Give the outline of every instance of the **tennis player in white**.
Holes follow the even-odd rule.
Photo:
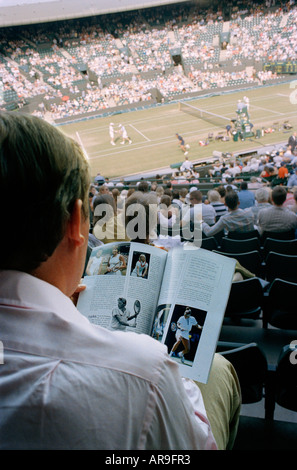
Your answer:
[[[114,123],[110,123],[109,126],[109,130],[110,140],[111,138],[110,142],[112,145],[116,145],[114,139],[115,136]]]
[[[119,132],[120,132],[122,136],[122,140],[121,144],[125,144],[126,140],[127,142],[128,140],[129,144],[132,144],[132,141],[128,135],[125,127],[121,124],[119,124]]]
[[[181,358],[181,362],[184,363],[184,355],[190,351],[190,345],[189,334],[193,326],[197,327],[198,329],[202,330],[202,327],[198,323],[196,319],[191,315],[191,309],[187,306],[184,312],[184,315],[179,318],[177,322],[176,341],[173,346],[169,355],[172,356],[173,354],[180,344],[182,342],[184,349],[177,355]]]

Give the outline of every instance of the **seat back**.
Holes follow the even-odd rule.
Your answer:
[[[255,403],[260,401],[264,395],[263,393],[268,369],[267,359],[257,343],[251,343],[247,344],[222,342],[218,342],[217,352],[226,358],[233,366],[237,374],[240,384],[243,404]]]
[[[276,328],[290,330],[297,330],[297,311],[296,307],[297,291],[297,283],[294,283],[277,278],[271,283],[271,284],[267,293],[263,310],[263,325],[266,329],[268,323]]]
[[[221,249],[223,252],[230,253],[243,253],[253,251],[260,251],[261,248],[259,239],[260,238],[256,237],[249,239],[245,239],[241,240],[233,239],[227,237],[223,237],[221,241]]]
[[[236,239],[237,240],[241,240],[255,238],[260,238],[260,235],[257,229],[254,230],[246,232],[233,231],[228,232],[228,238]]]
[[[279,240],[291,240],[295,239],[295,230],[293,229],[288,231],[276,232],[264,231],[261,236],[261,239],[263,243],[267,238],[271,238]]]
[[[221,239],[225,236],[225,232],[224,229],[219,232],[213,235],[213,236],[215,239],[219,247],[221,244]],[[209,237],[203,232],[202,231],[202,236],[203,240],[205,238],[211,238]]]
[[[236,259],[241,265],[241,266],[245,268],[258,277],[262,277],[263,275],[263,269],[262,260],[261,256],[259,252],[255,250],[253,251],[242,253],[228,253],[220,251],[214,250],[216,253],[229,257]]]
[[[216,237],[209,237],[205,238],[202,238],[201,248],[212,251],[213,250],[217,250],[218,248],[218,244],[215,238]]]
[[[273,252],[282,254],[293,255],[297,255],[297,239],[291,240],[280,240],[267,237],[265,241],[263,247],[263,254],[264,258],[266,258],[269,252],[274,251]]]
[[[278,253],[273,252],[269,252],[266,258],[265,263],[265,268],[266,278],[268,282],[272,282],[274,279],[278,278],[292,282],[297,282],[297,255],[289,255]]]
[[[232,284],[228,301],[225,312],[225,317],[230,317],[234,319],[239,318],[247,318],[258,319],[261,313],[263,302],[263,288],[259,278],[255,277],[241,281]]]
[[[277,404],[285,408],[293,411],[297,411],[297,402],[296,398],[297,394],[297,362],[296,364],[297,354],[296,345],[292,344],[284,346],[279,357],[276,369],[275,386],[275,400]]]

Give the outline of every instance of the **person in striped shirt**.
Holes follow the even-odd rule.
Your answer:
[[[253,214],[249,211],[245,211],[239,208],[239,201],[238,194],[234,191],[228,191],[225,197],[225,204],[228,209],[228,213],[220,217],[220,218],[214,225],[210,227],[206,222],[202,221],[202,230],[206,236],[212,236],[224,230],[226,233],[236,231],[243,232],[247,232],[251,231],[255,229],[254,223],[254,219]]]
[[[207,199],[211,206],[212,205],[215,210],[216,214],[216,221],[218,221],[221,216],[226,214],[228,213],[228,209],[224,203],[220,201],[220,195],[218,191],[214,190],[210,190],[209,192],[208,190]]]

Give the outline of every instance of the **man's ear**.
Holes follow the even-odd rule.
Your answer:
[[[78,199],[77,199],[74,204],[69,220],[67,226],[67,233],[68,237],[77,247],[82,246],[85,242],[85,236],[83,235],[81,230],[82,226],[82,200]]]

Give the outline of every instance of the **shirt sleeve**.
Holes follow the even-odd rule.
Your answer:
[[[193,317],[192,318],[192,326],[194,326],[198,325],[198,324],[197,320]]]
[[[224,229],[224,224],[222,218],[223,217],[221,217],[216,224],[211,227],[206,223],[204,221],[202,224],[202,231],[206,234],[204,235],[210,236],[214,235],[218,233]]]
[[[154,398],[155,403],[152,411],[150,427],[146,436],[145,449],[155,449],[192,450],[217,450],[217,446],[207,417],[201,392],[197,385],[190,379],[181,378],[179,371],[178,365],[168,357],[165,361],[158,386]]]

